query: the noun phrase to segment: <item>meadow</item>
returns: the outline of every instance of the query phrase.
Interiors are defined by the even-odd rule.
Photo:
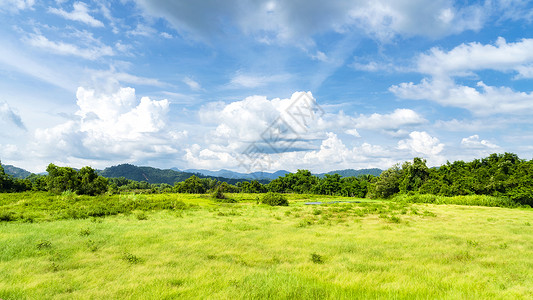
[[[288,195],[289,206],[271,207],[260,203],[258,194],[229,194],[237,203],[217,202],[208,195],[172,194],[79,196],[71,193],[55,194],[28,192],[0,195],[0,299],[172,299],[177,298],[244,299],[533,299],[533,212],[532,208],[511,208],[442,204],[412,203],[399,199],[387,201],[311,195]],[[306,206],[305,202],[323,202]]]

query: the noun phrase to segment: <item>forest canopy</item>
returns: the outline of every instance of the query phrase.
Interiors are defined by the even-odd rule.
[[[60,167],[50,163],[47,169],[48,175],[31,175],[25,179],[14,178],[6,173],[0,163],[0,192],[18,192],[30,190],[57,193],[69,191],[79,194],[93,195],[126,191],[150,192],[209,193],[217,189],[224,192],[262,193],[266,192],[333,195],[364,198],[389,198],[399,194],[429,194],[441,196],[486,195],[507,198],[521,205],[533,205],[533,160],[527,161],[512,153],[492,154],[487,157],[469,162],[460,161],[448,162],[440,167],[428,168],[425,159],[417,157],[410,161],[395,165],[381,173],[381,176],[363,175],[355,177],[343,177],[338,174],[327,174],[321,178],[306,170],[299,170],[295,173],[289,173],[279,177],[266,184],[255,180],[238,182],[234,185],[212,178],[200,178],[194,175],[172,185],[166,183],[155,184],[144,181],[136,181],[122,177],[116,178],[106,178],[99,176],[95,170],[90,167],[84,167],[79,170],[68,167]]]

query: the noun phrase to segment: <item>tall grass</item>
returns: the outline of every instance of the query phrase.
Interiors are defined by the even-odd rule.
[[[475,206],[502,207],[513,208],[520,207],[520,205],[508,198],[483,195],[476,195],[454,196],[450,197],[427,194],[416,194],[412,195],[400,194],[391,199],[394,201],[398,202],[417,203],[444,204],[466,205]]]
[[[289,207],[257,205],[252,195],[238,203],[219,203],[198,195],[152,196],[123,195],[111,199],[131,204],[135,209],[132,214],[121,213],[104,218],[66,219],[30,223],[0,222],[0,299],[194,299],[199,298],[222,299],[500,299],[533,299],[533,278],[530,271],[533,266],[533,210],[466,206],[422,205],[404,202],[339,203],[307,206],[293,197]],[[172,200],[198,206],[182,210],[164,208],[153,209]],[[26,199],[22,197],[15,201],[2,202],[17,213],[25,207]],[[71,203],[82,210],[83,197],[75,196]],[[326,203],[332,198],[315,198]],[[146,216],[139,219],[137,212]],[[48,202],[60,201],[57,197]]]

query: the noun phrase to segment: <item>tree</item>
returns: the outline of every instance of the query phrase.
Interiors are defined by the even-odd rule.
[[[384,171],[377,179],[373,186],[372,192],[370,196],[373,198],[388,198],[400,191],[399,187],[402,176],[402,170],[397,163],[396,165]]]
[[[256,180],[255,180],[248,182],[249,181],[239,182],[237,185],[241,190],[244,193],[262,193],[266,192],[266,189],[264,185],[260,183]]]
[[[77,175],[77,171],[72,168],[68,167],[59,167],[51,163],[48,166],[46,170],[48,172],[47,185],[47,190],[59,194],[68,190],[73,192],[79,190],[80,181]]]
[[[107,179],[97,175],[94,169],[90,167],[84,167],[79,171],[69,167],[59,167],[50,163],[46,170],[48,173],[47,180],[47,190],[58,194],[68,190],[79,194],[94,195],[103,193],[107,191],[108,185]]]
[[[185,180],[185,181],[178,183],[176,183],[174,189],[175,187],[176,192],[183,193],[194,193],[198,194],[207,192],[204,186],[198,177],[194,175],[192,175],[192,176]]]
[[[341,176],[338,174],[329,175],[331,174],[325,174],[325,177],[320,180],[318,184],[313,187],[313,192],[317,194],[328,195],[335,195],[339,193],[340,192],[341,182]]]
[[[402,166],[402,177],[399,186],[400,193],[406,193],[410,191],[418,191],[420,188],[429,177],[429,170],[426,164],[426,160],[415,156],[412,163],[406,161]]]
[[[94,195],[101,194],[107,191],[108,183],[107,179],[97,175],[96,171],[90,167],[86,166],[81,169],[78,173],[78,177],[80,181],[79,187],[77,191],[78,194]]]

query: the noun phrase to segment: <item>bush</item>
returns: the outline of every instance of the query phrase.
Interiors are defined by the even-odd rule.
[[[212,196],[215,199],[220,199],[218,200],[225,199],[226,199],[226,195],[223,192],[222,188],[219,186],[218,186],[213,193]]]
[[[265,194],[264,194],[261,200],[261,203],[266,204],[273,206],[288,206],[289,204],[288,200],[282,195],[278,193],[273,192],[269,192]]]
[[[214,201],[224,203],[236,203],[237,201],[233,199],[227,197],[223,192],[223,186],[219,186],[217,187],[216,187],[212,195],[212,199],[213,197]]]
[[[323,264],[324,262],[324,260],[322,256],[316,253],[312,253],[311,256],[311,261],[316,264]]]

